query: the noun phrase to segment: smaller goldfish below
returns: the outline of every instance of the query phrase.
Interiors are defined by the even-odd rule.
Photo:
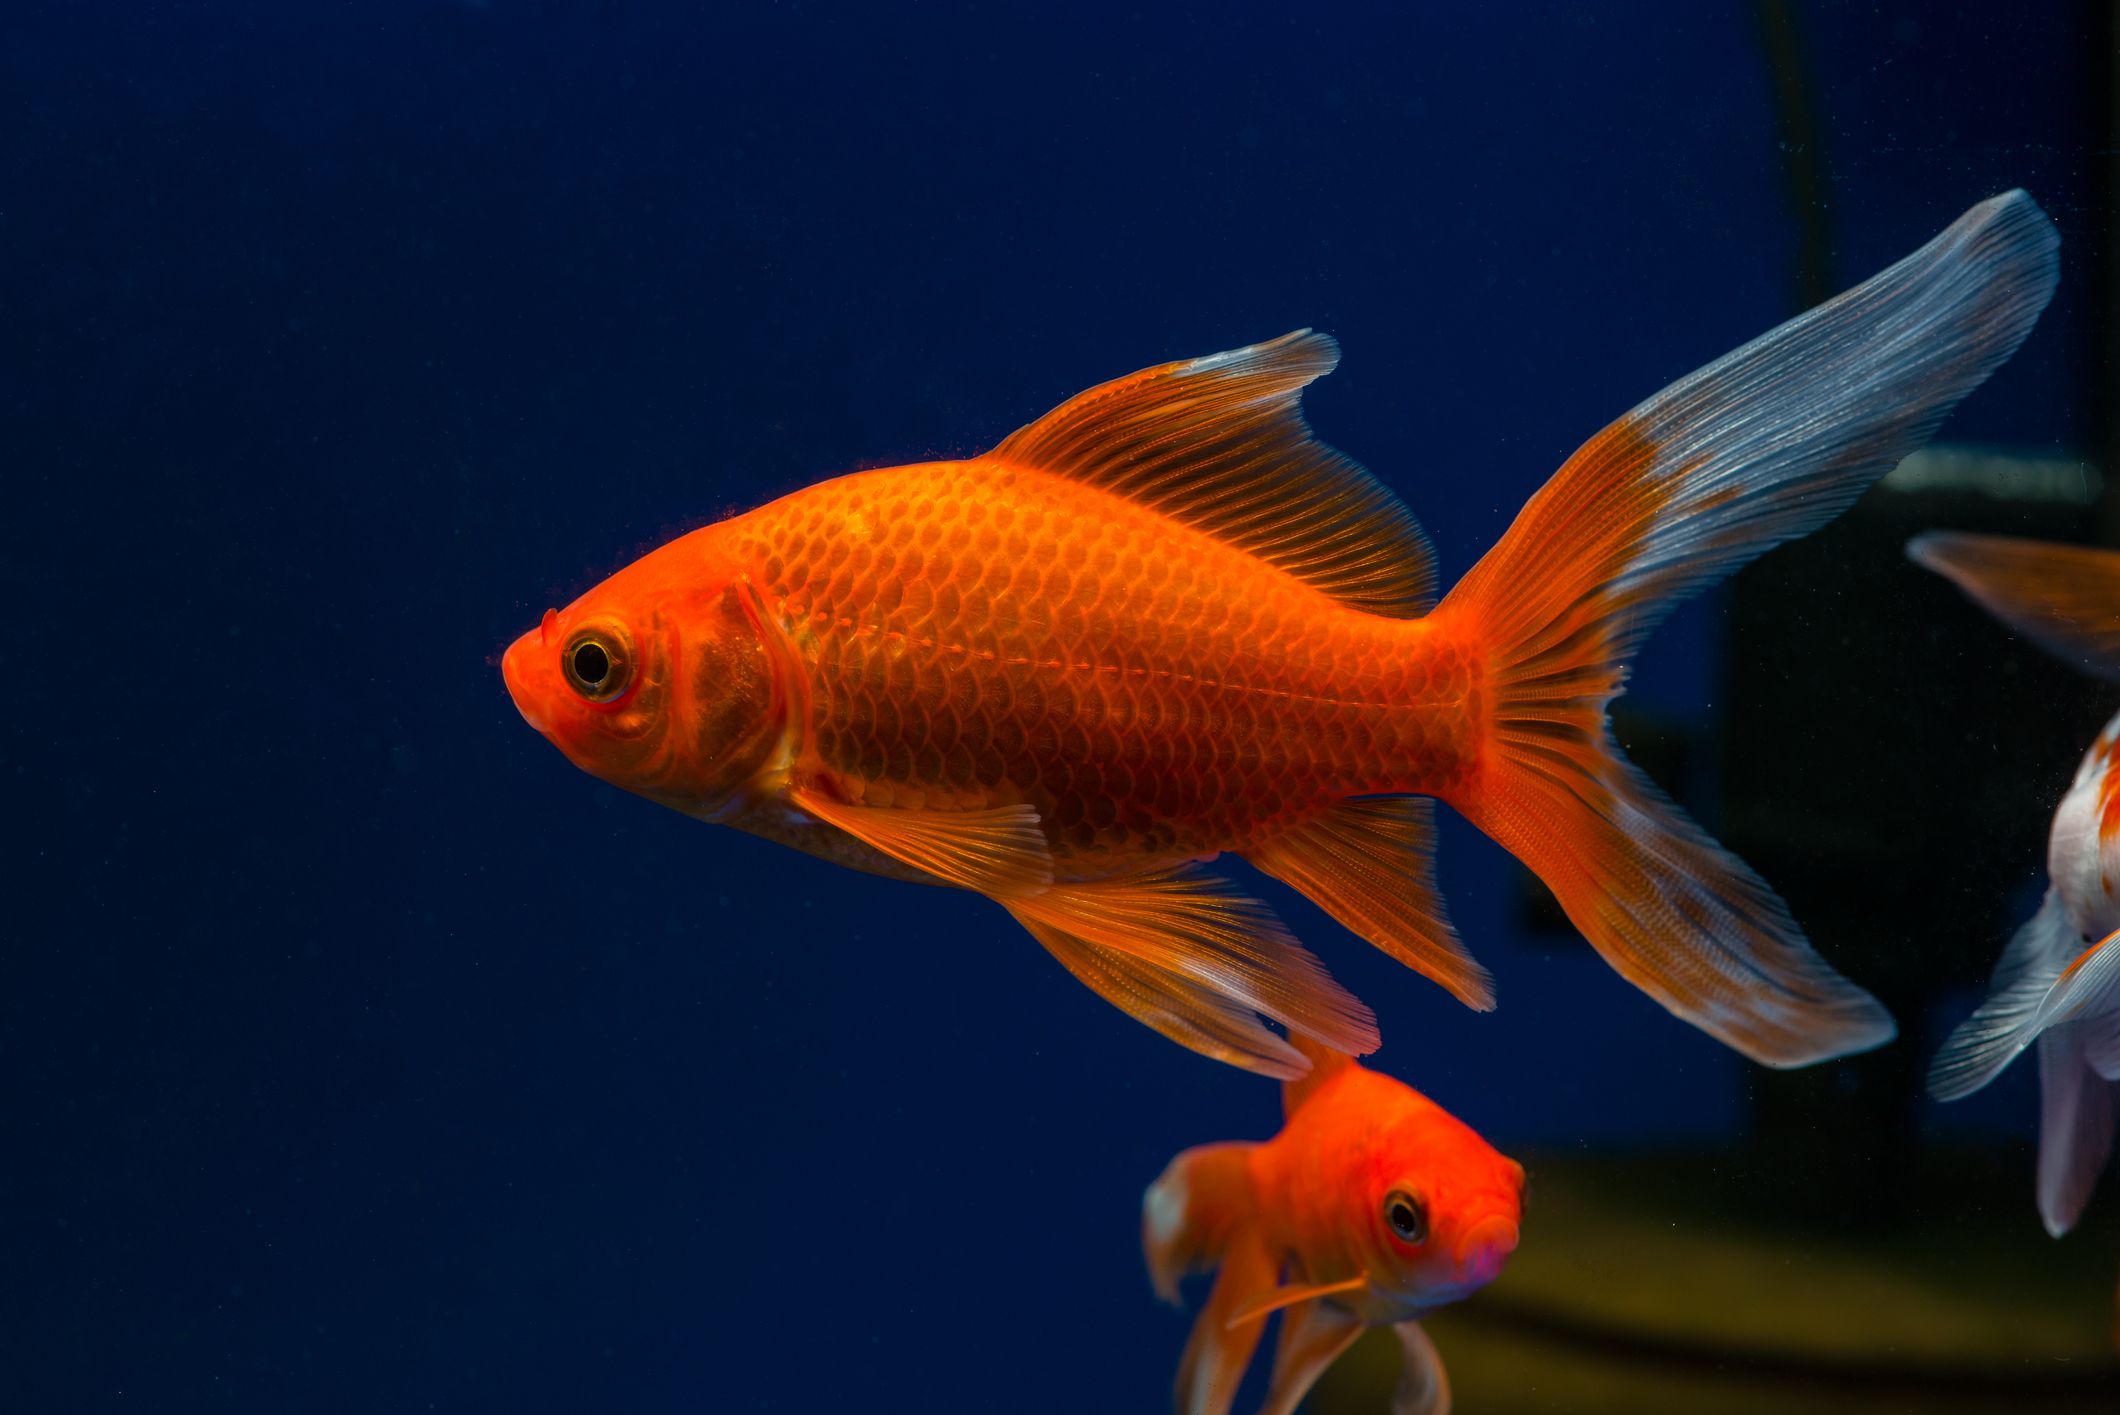
[[[1392,1325],[1406,1358],[1393,1415],[1447,1415],[1452,1401],[1444,1368],[1418,1320],[1439,1306],[1463,1299],[1493,1279],[1518,1242],[1525,1179],[1523,1167],[1494,1150],[1476,1132],[1414,1089],[1302,1036],[1291,1038],[1312,1064],[1308,1074],[1283,1086],[1285,1124],[1271,1141],[1207,1144],[1180,1153],[1144,1194],[1142,1237],[1148,1268],[1158,1296],[1177,1305],[1181,1277],[1213,1268],[1218,1274],[1184,1351],[1173,1393],[1179,1415],[1227,1415],[1270,1313],[1282,1313],[1273,1374],[1262,1415],[1291,1415],[1318,1378],[1369,1326]]]
[[[2087,752],[2053,817],[2048,848],[2049,887],[2039,910],[2013,937],[1998,963],[1987,998],[1947,1041],[1930,1071],[1930,1091],[1946,1102],[1978,1091],[2035,1042],[2039,1051],[2042,1103],[2037,1182],[2037,1203],[2048,1233],[2058,1238],[2074,1226],[2111,1152],[2120,1068],[2120,870],[2120,714],[2114,715]],[[2120,682],[2120,552],[1957,533],[1930,533],[1909,543],[1909,557],[1951,580],[2005,625],[2096,677]]]

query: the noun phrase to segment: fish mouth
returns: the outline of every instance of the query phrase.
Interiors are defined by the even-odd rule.
[[[1519,1226],[1512,1220],[1497,1216],[1482,1219],[1463,1234],[1457,1245],[1458,1265],[1465,1281],[1478,1285],[1492,1280],[1500,1271],[1506,1259],[1519,1243]]]

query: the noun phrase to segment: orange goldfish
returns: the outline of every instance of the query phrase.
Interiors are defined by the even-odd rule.
[[[1213,1268],[1219,1273],[1185,1349],[1174,1390],[1179,1415],[1227,1415],[1270,1312],[1282,1312],[1273,1376],[1263,1415],[1291,1415],[1315,1381],[1368,1326],[1393,1325],[1406,1362],[1395,1412],[1446,1415],[1450,1405],[1448,1378],[1418,1319],[1437,1307],[1462,1299],[1493,1279],[1518,1242],[1525,1172],[1452,1115],[1410,1087],[1302,1038],[1296,1040],[1314,1066],[1304,1078],[1284,1085],[1285,1125],[1272,1140],[1202,1145],[1179,1154],[1145,1193],[1142,1229],[1145,1255],[1157,1294],[1176,1304],[1182,1275]]]
[[[2048,888],[2041,906],[2011,939],[1996,967],[1989,995],[1947,1041],[1930,1070],[1930,1089],[1942,1101],[1977,1092],[2036,1041],[2043,1100],[2035,1192],[2048,1233],[2058,1238],[2074,1226],[2110,1156],[2120,1082],[2120,848],[2120,714],[2115,714],[2089,748],[2053,817],[2048,844]],[[1911,558],[1948,578],[2010,628],[2100,678],[2120,683],[2120,552],[1970,534],[1931,533],[1908,545]]]
[[[1375,1049],[1375,1021],[1262,906],[1199,867],[1234,852],[1475,1008],[1492,1007],[1491,979],[1453,933],[1434,885],[1432,797],[1446,801],[1533,868],[1608,962],[1672,1011],[1764,1063],[1790,1067],[1880,1044],[1894,1033],[1888,1013],[1814,953],[1777,896],[1623,759],[1605,720],[1638,646],[1672,606],[1768,548],[1827,522],[1930,433],[2026,337],[2055,283],[2057,235],[2033,201],[2016,191],[1978,205],[1911,257],[1660,392],[1583,445],[1440,605],[1434,555],[1411,513],[1362,467],[1313,438],[1298,408],[1302,389],[1337,363],[1334,341],[1313,332],[1143,371],[1082,394],[978,457],[843,475],[679,538],[625,567],[512,644],[502,670],[520,713],[583,770],[651,800],[871,872],[976,891],[996,900],[1083,982],[1135,1017],[1193,1050],[1285,1080],[1307,1063],[1259,1014],[1345,1052]]]

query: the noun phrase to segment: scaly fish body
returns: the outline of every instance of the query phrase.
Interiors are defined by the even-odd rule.
[[[1196,1051],[1286,1079],[1307,1063],[1260,1015],[1344,1052],[1374,1049],[1375,1021],[1263,907],[1196,866],[1234,851],[1472,1006],[1492,1006],[1491,981],[1452,931],[1434,886],[1432,800],[1446,801],[1537,871],[1599,952],[1672,1011],[1770,1065],[1796,1065],[1878,1044],[1893,1033],[1884,1010],[1815,955],[1771,890],[1632,771],[1610,740],[1604,716],[1643,637],[1669,606],[1774,544],[1819,526],[1915,445],[2024,338],[2053,287],[2055,235],[2037,206],[2016,192],[1982,204],[1908,259],[1653,397],[1585,444],[1527,506],[1504,538],[1438,605],[1434,556],[1411,513],[1359,465],[1313,438],[1298,409],[1303,388],[1336,365],[1336,345],[1307,331],[1245,349],[1151,368],[1084,393],[976,458],[846,475],[683,538],[630,565],[516,641],[502,669],[522,715],[587,771],[664,804],[867,870],[978,891],[1001,904],[1078,978],[1138,1019]]]
[[[1448,791],[1477,761],[1479,654],[1467,637],[1437,633],[1433,619],[1393,620],[1351,609],[1281,570],[1157,512],[1098,489],[1026,468],[941,462],[856,474],[800,492],[710,532],[756,589],[809,703],[796,751],[850,803],[893,809],[955,811],[1024,804],[1034,809],[1058,879],[1088,879],[1250,847],[1359,794]],[[762,798],[727,820],[740,826],[775,804]]]

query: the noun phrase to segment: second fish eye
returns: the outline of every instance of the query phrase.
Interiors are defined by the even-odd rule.
[[[1385,1199],[1384,1216],[1393,1233],[1404,1242],[1415,1244],[1423,1242],[1427,1236],[1427,1219],[1425,1207],[1420,1200],[1403,1191],[1393,1190]]]
[[[627,685],[628,669],[623,647],[616,636],[602,633],[585,633],[570,642],[562,653],[562,666],[571,686],[580,694],[593,701],[606,701],[615,696]]]

